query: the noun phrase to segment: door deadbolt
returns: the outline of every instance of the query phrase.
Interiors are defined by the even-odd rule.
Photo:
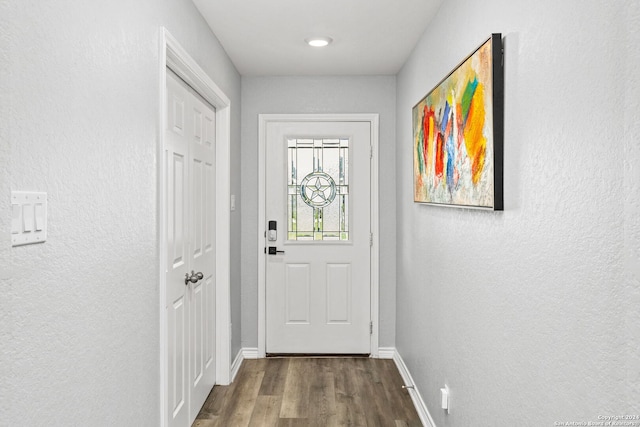
[[[271,219],[268,223],[268,230],[267,235],[268,241],[273,242],[277,241],[277,222],[272,220]]]

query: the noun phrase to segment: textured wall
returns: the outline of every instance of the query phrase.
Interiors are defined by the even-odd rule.
[[[242,272],[242,346],[247,347],[257,347],[257,330],[258,298],[257,294],[258,208],[257,178],[258,156],[258,114],[277,113],[380,113],[379,163],[380,167],[380,197],[381,201],[380,218],[380,346],[393,346],[395,329],[395,211],[387,208],[390,199],[394,198],[395,184],[395,77],[389,76],[370,77],[242,77],[242,200],[244,208],[242,215],[242,258],[244,265]]]
[[[1,407],[5,410],[0,425],[50,425],[159,426],[159,316],[157,206],[157,156],[160,26],[166,27],[232,100],[232,191],[239,192],[239,118],[240,76],[189,0],[87,2],[78,0],[46,1],[2,1],[2,78],[0,84],[2,102],[0,198],[2,304],[0,334],[2,358]],[[12,248],[7,233],[11,190],[48,191],[48,240],[45,244]],[[239,281],[239,242],[233,245],[233,280]],[[234,286],[234,318],[239,321],[239,289]],[[239,212],[235,212],[232,233],[239,235]],[[239,349],[239,335],[234,346]]]
[[[638,45],[640,41],[640,1],[627,0],[624,11],[627,18],[624,22],[625,39],[621,45],[624,49],[626,87],[623,107],[624,111],[624,192],[625,208],[624,231],[626,264],[625,269],[624,309],[620,313],[624,316],[626,341],[628,345],[626,369],[625,375],[629,392],[636,403],[636,409],[640,408],[640,358],[640,302],[640,142],[640,123],[638,116],[640,108],[640,52]]]
[[[639,174],[640,161],[638,115],[638,3],[633,1],[606,2],[569,0],[561,2],[546,0],[531,2],[458,0],[445,2],[397,78],[397,207],[397,344],[438,426],[551,426],[556,421],[597,421],[597,415],[640,413],[639,316]],[[505,38],[505,211],[501,213],[451,209],[413,204],[411,107],[492,32],[502,32]],[[439,407],[439,390],[445,383],[451,388],[453,410],[448,416]]]

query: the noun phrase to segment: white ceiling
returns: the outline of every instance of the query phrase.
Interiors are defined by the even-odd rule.
[[[248,76],[280,75],[395,75],[404,63],[439,7],[443,0],[214,0],[193,0],[241,74]],[[311,48],[303,41],[310,36],[327,36],[333,38],[333,43],[326,48]]]

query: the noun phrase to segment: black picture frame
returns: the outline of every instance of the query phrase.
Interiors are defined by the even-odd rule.
[[[503,211],[504,207],[504,56],[502,34],[494,33],[458,65],[412,108],[414,175],[414,202],[449,207]]]

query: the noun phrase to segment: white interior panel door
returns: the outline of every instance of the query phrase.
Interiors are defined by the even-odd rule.
[[[166,175],[166,213],[167,259],[166,284],[168,348],[168,406],[170,426],[184,426],[188,424],[188,345],[189,341],[188,330],[188,289],[184,282],[189,263],[188,248],[187,206],[188,194],[188,148],[185,117],[188,108],[186,96],[171,73],[167,72],[167,128],[165,134],[165,145],[166,149],[164,157]]]
[[[265,209],[268,233],[265,239],[266,275],[266,353],[370,354],[370,303],[371,281],[370,275],[371,131],[369,122],[268,122],[267,127]]]
[[[195,93],[191,93],[191,111],[193,119],[193,131],[190,147],[191,219],[191,247],[190,269],[204,276],[195,283],[191,284],[190,321],[190,422],[193,422],[215,383],[215,208],[215,122],[215,111]]]
[[[215,383],[215,227],[215,111],[201,100],[194,91],[167,69],[167,128],[165,134],[165,161],[167,200],[166,214],[167,258],[166,284],[167,288],[168,374],[169,391],[168,396],[169,426],[190,426]]]

